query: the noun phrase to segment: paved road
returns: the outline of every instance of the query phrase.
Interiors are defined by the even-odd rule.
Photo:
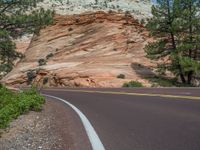
[[[185,88],[179,89],[174,88],[170,89],[165,88],[161,89],[147,89],[142,89],[49,89],[42,91],[44,93],[65,99],[77,107],[85,114],[92,124],[100,138],[106,150],[200,150],[200,89],[191,88],[189,89]],[[180,95],[180,97],[172,97],[172,95]],[[150,95],[142,95],[145,93],[149,93]],[[163,98],[163,94],[168,96]],[[127,93],[135,93],[133,94],[125,94]]]

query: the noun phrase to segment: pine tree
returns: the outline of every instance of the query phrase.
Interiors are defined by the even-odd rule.
[[[179,37],[178,50],[181,54],[178,59],[179,59],[180,63],[183,67],[183,69],[184,73],[187,78],[187,83],[191,85],[191,81],[194,74],[198,74],[200,71],[200,66],[199,62],[200,56],[199,57],[200,49],[200,43],[199,39],[200,35],[200,1],[198,0],[184,0],[180,1],[181,0],[177,1],[177,5],[179,14],[178,18],[181,19],[179,29],[180,27],[180,32],[178,36]]]
[[[156,41],[152,43],[149,43],[146,47],[147,56],[152,59],[159,59],[163,57],[169,58],[169,62],[168,60],[167,63],[159,65],[163,68],[170,70],[180,77],[183,83],[191,83],[192,77],[193,75],[198,73],[200,69],[199,60],[199,52],[200,44],[199,46],[200,29],[199,4],[198,0],[157,0],[157,4],[152,7],[152,11],[153,17],[148,21],[147,28],[151,31],[151,35],[155,37]]]
[[[38,3],[44,1],[42,0],[0,0],[0,73],[4,72],[8,72],[12,69],[14,60],[22,56],[21,54],[15,51],[15,44],[13,43],[13,39],[17,38],[24,35],[25,34],[30,33],[34,33],[39,32],[40,29],[46,25],[52,23],[53,19],[53,11],[47,10],[42,9],[37,7]]]

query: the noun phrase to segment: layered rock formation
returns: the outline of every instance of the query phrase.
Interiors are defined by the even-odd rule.
[[[51,86],[100,87],[121,87],[123,83],[132,80],[137,80],[148,86],[148,82],[143,77],[153,75],[151,69],[155,64],[153,63],[145,57],[145,53],[143,49],[149,40],[148,33],[143,26],[139,24],[137,20],[130,15],[125,15],[122,13],[107,13],[99,11],[101,12],[87,13],[79,15],[63,16],[59,15],[55,17],[55,23],[52,25],[42,30],[38,36],[34,36],[29,47],[25,53],[25,57],[3,80],[6,84],[11,85],[27,84],[27,72],[31,70],[34,74],[35,78],[34,81],[36,84],[41,83],[44,78],[48,78],[48,85]],[[38,62],[42,59],[47,61],[46,65],[40,66]],[[125,74],[125,79],[116,78],[120,74]]]

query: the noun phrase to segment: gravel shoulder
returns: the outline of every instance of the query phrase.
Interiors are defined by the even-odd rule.
[[[77,150],[81,148],[85,149],[90,149],[90,145],[88,141],[81,123],[78,117],[71,109],[59,102],[52,100],[47,100],[41,112],[30,112],[26,114],[21,116],[17,119],[12,122],[8,128],[4,130],[0,130],[1,135],[0,140],[0,150],[40,150],[38,149],[47,150]],[[82,146],[84,142],[84,148]]]

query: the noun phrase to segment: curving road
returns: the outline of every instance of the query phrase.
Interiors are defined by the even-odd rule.
[[[161,89],[153,88],[123,89],[61,89],[57,88],[55,89],[47,89],[43,90],[43,93],[61,98],[66,100],[82,111],[91,123],[98,135],[106,150],[200,150],[200,88],[159,88]]]

